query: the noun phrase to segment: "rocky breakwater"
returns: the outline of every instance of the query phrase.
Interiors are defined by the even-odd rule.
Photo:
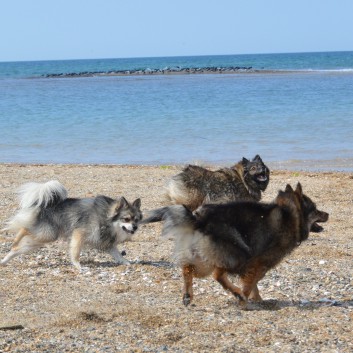
[[[106,76],[117,76],[140,75],[153,75],[176,74],[222,74],[222,73],[226,74],[235,73],[250,72],[254,71],[252,67],[243,67],[233,66],[231,67],[214,67],[192,68],[183,68],[179,67],[171,68],[167,67],[163,69],[152,69],[148,68],[144,69],[128,70],[97,71],[92,71],[65,73],[58,73],[48,74],[42,75],[47,78],[68,77],[83,77]]]

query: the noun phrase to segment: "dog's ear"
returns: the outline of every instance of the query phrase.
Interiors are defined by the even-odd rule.
[[[295,206],[295,199],[294,192],[292,188],[288,183],[284,192],[280,190],[277,196],[276,201],[277,204],[282,207],[291,207]]]
[[[141,199],[140,198],[136,199],[133,203],[132,206],[138,208],[136,209],[140,209],[141,205]]]
[[[249,162],[249,160],[244,157],[242,159],[242,163],[244,166],[248,164]]]
[[[115,200],[113,204],[111,205],[109,210],[108,213],[108,217],[110,217],[112,218],[119,214],[119,213],[122,209],[123,208],[127,206],[128,204],[127,200],[123,197],[122,197],[119,199]]]
[[[123,197],[121,197],[117,204],[116,209],[116,210],[120,210],[125,207],[128,206],[128,201]]]
[[[285,190],[286,193],[294,193],[294,191],[290,184],[287,184]]]
[[[290,200],[289,196],[288,196],[287,192],[280,190],[276,198],[276,203],[280,206],[286,206]]]
[[[295,192],[297,192],[295,193],[301,197],[302,197],[303,193],[301,184],[298,182],[296,188]]]
[[[259,162],[263,163],[263,162],[260,156],[257,154],[253,159],[252,161],[257,162]]]

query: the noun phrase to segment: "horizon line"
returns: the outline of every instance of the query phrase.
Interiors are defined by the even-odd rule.
[[[252,53],[232,54],[207,54],[185,55],[180,55],[158,56],[142,56],[120,57],[112,57],[82,58],[60,59],[48,59],[26,60],[0,60],[0,63],[8,63],[29,62],[37,62],[60,61],[70,61],[93,60],[103,60],[126,59],[137,59],[160,58],[171,58],[194,57],[217,56],[235,56],[258,55],[271,55],[294,54],[302,54],[325,53],[334,53],[353,52],[353,50],[334,50],[330,51],[311,51],[275,52]]]

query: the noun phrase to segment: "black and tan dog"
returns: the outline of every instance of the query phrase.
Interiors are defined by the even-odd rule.
[[[256,155],[251,162],[246,158],[229,168],[224,168],[214,171],[209,170],[199,166],[191,165],[187,166],[182,172],[172,177],[168,182],[166,186],[166,196],[172,204],[181,204],[186,206],[193,211],[204,203],[220,203],[243,200],[260,201],[262,192],[268,187],[270,172],[267,166],[263,162],[260,156]]]
[[[243,202],[205,205],[201,207],[194,213],[183,205],[176,205],[170,206],[151,211],[142,223],[164,221],[162,235],[167,236],[172,236],[175,241],[174,257],[176,262],[182,269],[184,280],[183,304],[188,305],[193,298],[192,283],[194,277],[205,277],[212,273],[215,279],[226,289],[239,298],[241,305],[246,306],[248,298],[258,301],[262,301],[256,284],[266,275],[267,271],[279,264],[284,257],[289,254],[308,237],[311,226],[316,222],[327,222],[329,213],[317,210],[315,203],[303,193],[299,182],[295,191],[287,184],[285,191],[280,191],[273,203]],[[228,273],[240,276],[241,288],[233,285],[227,277]]]

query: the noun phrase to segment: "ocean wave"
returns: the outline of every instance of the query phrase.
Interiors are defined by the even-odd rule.
[[[336,158],[332,159],[322,159],[320,160],[302,159],[279,161],[270,161],[266,163],[273,169],[284,170],[291,170],[296,171],[301,170],[305,171],[330,172],[330,171],[351,172],[353,171],[353,158]]]
[[[349,72],[353,72],[353,68],[349,68],[325,69],[312,69],[308,68],[310,69],[297,69],[293,71],[306,72],[340,72],[344,72],[342,73]]]

